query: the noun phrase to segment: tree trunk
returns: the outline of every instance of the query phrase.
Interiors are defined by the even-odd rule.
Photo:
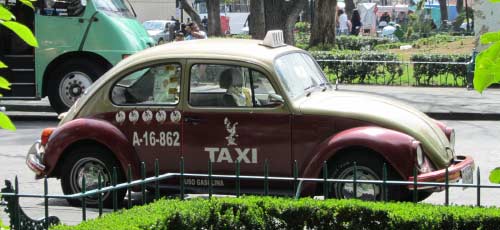
[[[221,30],[220,11],[220,1],[218,0],[209,0],[207,1],[208,19],[208,36],[222,36],[223,34]]]
[[[337,12],[336,10],[337,0],[316,0],[315,5],[315,15],[312,26],[309,47],[320,45],[334,46],[335,42],[336,20],[336,16]]]
[[[464,5],[464,0],[457,0],[456,3],[456,9],[458,14],[459,14],[463,11]]]
[[[201,22],[201,19],[198,13],[192,6],[191,2],[188,0],[180,0],[181,6],[184,11],[190,16],[192,21],[197,24],[199,28],[203,28],[203,26]]]
[[[447,0],[439,0],[440,10],[441,15],[441,19],[442,23],[446,23],[444,22],[448,20],[447,4]]]
[[[350,21],[352,14],[352,13],[355,8],[354,0],[345,0],[345,12],[347,15]]]
[[[248,20],[249,32],[253,39],[262,39],[265,37],[266,31],[265,23],[264,4],[264,0],[251,0],[250,3],[250,14],[248,18]]]
[[[276,0],[266,0],[264,4],[265,14],[265,21],[266,31],[273,30],[283,30],[284,35],[285,43],[290,45],[294,45],[293,29],[298,16],[302,8],[307,4],[308,0],[296,0],[292,1]]]

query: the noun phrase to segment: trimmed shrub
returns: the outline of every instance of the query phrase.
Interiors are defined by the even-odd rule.
[[[325,72],[333,74],[333,79],[329,79],[332,81],[337,79],[342,83],[367,83],[384,84],[389,85],[394,83],[395,79],[403,74],[403,69],[399,63],[389,63],[391,62],[400,60],[399,56],[395,54],[380,52],[367,52],[339,50],[334,50],[330,52],[311,52]],[[329,61],[320,61],[323,60],[354,60],[357,62]],[[388,63],[383,61],[388,61]]]
[[[463,63],[467,62],[471,60],[471,55],[460,55],[424,54],[416,54],[411,56],[410,60],[414,62],[434,62],[430,63],[414,64],[414,70],[413,75],[416,80],[418,85],[433,85],[432,79],[440,78],[444,78],[444,82],[448,82],[448,77],[452,75],[453,85],[457,86],[461,86],[466,85],[467,66],[463,64],[445,64],[442,62],[456,62]]]
[[[496,208],[484,208],[461,206],[440,206],[425,204],[368,202],[357,200],[316,200],[309,198],[297,200],[286,198],[258,197],[246,197],[242,198],[196,199],[186,201],[174,200],[161,200],[151,204],[105,215],[101,218],[84,222],[76,226],[56,226],[52,229],[410,229],[496,229],[500,224],[500,211]]]
[[[379,45],[384,44],[390,43],[390,40],[386,38],[375,37],[357,36],[351,36],[344,35],[340,36],[336,36],[336,44],[338,49],[343,50],[373,50],[375,46]]]

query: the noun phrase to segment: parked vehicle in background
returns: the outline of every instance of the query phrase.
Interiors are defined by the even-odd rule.
[[[170,41],[170,36],[169,29],[170,25],[175,24],[175,21],[167,20],[149,20],[144,22],[143,21],[143,25],[150,37],[152,37],[156,44],[162,44],[166,42]]]
[[[185,173],[208,173],[207,161],[213,162],[213,174],[234,174],[236,161],[241,163],[241,175],[261,176],[268,163],[270,176],[293,177],[294,160],[301,178],[322,178],[323,161],[328,163],[328,177],[338,179],[379,180],[383,179],[383,164],[387,165],[387,180],[413,181],[413,169],[417,174],[417,180],[423,182],[444,181],[447,174],[450,182],[461,181],[472,184],[473,158],[455,153],[455,134],[453,129],[408,105],[386,98],[354,92],[338,91],[329,84],[321,69],[308,52],[285,44],[281,31],[269,31],[263,41],[244,39],[203,39],[162,45],[133,55],[106,73],[65,115],[57,127],[44,129],[40,140],[35,143],[28,153],[26,163],[40,179],[45,176],[60,178],[64,194],[81,193],[82,180],[85,176],[87,190],[96,189],[99,174],[105,186],[111,185],[112,169],[116,166],[118,182],[124,182],[129,165],[134,179],[140,178],[141,161],[145,163],[147,176],[154,175],[154,161],[158,158],[160,173],[180,172],[179,160],[183,157],[185,164]],[[382,184],[361,184],[355,189],[352,183],[331,183],[329,187],[330,197],[378,200],[382,199]],[[207,192],[209,183],[207,179],[186,176],[184,181],[187,192]],[[389,186],[388,195],[390,200],[410,200],[412,186]],[[215,193],[234,193],[234,181],[225,177],[212,180]],[[275,181],[270,186],[270,194],[293,194],[293,182]],[[241,187],[243,194],[261,191],[262,183],[243,181]],[[312,196],[320,193],[321,184],[305,183],[301,195]],[[439,187],[419,187],[419,199],[424,199],[432,193],[444,189]],[[176,190],[180,188],[178,179],[161,181],[163,189]],[[109,192],[103,195],[104,204],[111,205],[112,200]],[[96,197],[87,199],[87,205],[97,205]],[[125,193],[123,189],[118,195],[121,200]],[[73,204],[79,204],[80,200],[69,200]]]
[[[153,41],[142,26],[136,19],[131,5],[125,0],[72,0],[66,1],[38,0],[35,13],[30,8],[14,0],[8,0],[8,4],[18,21],[26,25],[35,32],[40,47],[34,49],[26,45],[7,29],[0,27],[0,58],[11,68],[7,69],[0,69],[0,74],[8,79],[12,84],[10,91],[0,90],[4,96],[1,100],[10,99],[20,99],[24,100],[39,99],[48,95],[52,107],[59,113],[66,111],[90,86],[93,82],[114,65],[129,55],[154,45]]]
[[[221,25],[221,29],[224,34],[245,34],[246,32],[244,28],[249,14],[249,4],[248,0],[237,0],[230,3],[226,3],[221,1],[220,7]],[[200,13],[200,17],[208,16],[207,13],[206,0],[195,1],[195,9]]]

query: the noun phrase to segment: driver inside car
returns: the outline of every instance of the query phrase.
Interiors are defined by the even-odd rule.
[[[226,89],[226,93],[223,96],[223,106],[230,107],[252,107],[252,100],[251,91],[249,88],[243,87],[243,77],[240,71],[236,69],[230,68],[225,70],[221,73],[219,81],[220,87]]]

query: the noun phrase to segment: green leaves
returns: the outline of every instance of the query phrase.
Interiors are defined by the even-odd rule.
[[[10,130],[16,130],[16,129],[12,122],[7,115],[6,115],[2,112],[0,112],[0,128]]]
[[[474,88],[479,92],[481,92],[493,83],[500,82],[500,54],[499,56],[500,48],[500,42],[496,42],[496,43],[492,45],[487,49],[479,53],[476,57],[475,67],[474,76],[475,74],[474,81]]]
[[[11,21],[9,20],[15,19],[15,16],[8,10],[0,4],[0,20],[7,21]]]
[[[500,32],[489,32],[480,36],[480,43],[483,44],[487,44],[500,41]]]
[[[490,174],[489,179],[491,183],[500,184],[500,167],[496,168],[490,172]]]
[[[4,78],[0,76],[0,88],[10,90],[10,83]]]
[[[0,24],[1,24],[6,27],[13,31],[15,33],[29,45],[34,47],[38,47],[38,43],[36,39],[30,29],[22,24],[14,21],[5,21],[1,22],[0,20]]]
[[[34,11],[35,9],[31,1],[27,0],[19,0],[20,2],[29,7],[33,9]]]

